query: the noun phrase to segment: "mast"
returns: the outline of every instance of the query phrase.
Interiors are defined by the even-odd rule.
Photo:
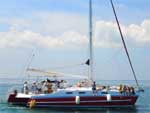
[[[90,64],[89,71],[89,80],[93,81],[93,31],[92,27],[93,29],[92,22],[92,0],[89,0],[89,52],[90,56],[88,57],[90,57],[89,64]]]
[[[139,88],[139,84],[137,79],[135,71],[132,64],[128,50],[123,36],[119,22],[118,18],[117,17],[117,16],[114,5],[113,6],[113,2],[114,1],[110,0],[113,11],[117,24],[121,38],[125,51],[130,65],[132,72],[134,76],[134,78],[136,82],[137,87]]]

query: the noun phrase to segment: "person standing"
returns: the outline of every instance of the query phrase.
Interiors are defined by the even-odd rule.
[[[25,82],[24,83],[23,88],[23,92],[24,94],[28,94],[29,90],[27,81]]]
[[[94,80],[92,87],[93,95],[96,95],[97,94],[96,87],[96,82]]]

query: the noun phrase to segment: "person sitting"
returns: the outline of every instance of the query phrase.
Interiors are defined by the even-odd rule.
[[[52,93],[53,92],[52,87],[52,83],[51,82],[47,82],[48,93]]]
[[[47,93],[48,90],[47,85],[47,81],[43,81],[42,88],[43,93]]]
[[[76,86],[79,87],[81,87],[81,85],[79,81]]]
[[[57,88],[62,89],[64,88],[64,85],[65,81],[63,80],[61,80],[59,84],[59,87]]]
[[[37,89],[39,95],[42,91],[42,83],[37,83]]]
[[[34,82],[31,87],[32,90],[34,94],[36,94],[38,90],[37,91],[37,87],[36,82]]]
[[[134,87],[130,87],[130,90],[132,94],[136,94],[135,93]]]

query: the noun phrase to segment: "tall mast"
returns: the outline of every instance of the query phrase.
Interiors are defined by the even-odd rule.
[[[93,80],[93,33],[92,26],[93,28],[92,23],[92,0],[89,0],[89,47],[90,61],[89,59],[90,63],[89,61],[90,66],[89,73],[89,80]]]

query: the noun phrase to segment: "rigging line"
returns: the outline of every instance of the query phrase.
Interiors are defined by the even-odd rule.
[[[32,62],[34,57],[35,57],[35,56],[34,52],[31,57],[29,62],[28,63],[28,64],[26,68],[28,69],[30,66]]]
[[[77,64],[67,65],[61,66],[51,67],[52,70],[52,68],[55,69],[59,69],[70,68],[79,66],[84,65],[86,64],[84,63],[79,63]]]
[[[29,59],[27,65],[25,67],[25,72],[26,74],[27,70],[30,66],[33,60],[33,59],[35,56],[34,50],[32,50],[32,53],[30,54],[32,54]]]
[[[31,53],[31,57],[30,55],[28,59],[27,58],[27,63],[23,66],[23,70],[21,71],[20,75],[25,75],[27,74],[27,70],[31,64],[33,60],[34,55],[35,56],[34,52],[34,48]],[[24,81],[23,77],[22,79],[22,83]],[[21,77],[23,76],[19,76]],[[29,79],[28,80],[29,82]]]
[[[136,82],[136,84],[138,87],[139,89],[139,84],[137,79],[136,74],[131,61],[128,50],[126,46],[126,44],[123,36],[119,22],[118,18],[117,17],[117,16],[114,5],[113,6],[113,1],[111,0],[110,1],[113,11],[117,24],[119,31],[122,41],[126,54],[128,58],[129,63],[134,76],[134,78]]]
[[[27,67],[30,66],[31,63],[33,58],[31,57],[34,57],[34,50],[32,50],[31,53],[32,56],[29,56],[29,58],[27,58],[27,64],[26,62],[22,68],[24,68],[20,71],[22,72],[19,72],[19,75],[24,75],[28,74],[26,72]],[[23,76],[20,76],[20,77],[23,83],[24,79],[21,77]]]

